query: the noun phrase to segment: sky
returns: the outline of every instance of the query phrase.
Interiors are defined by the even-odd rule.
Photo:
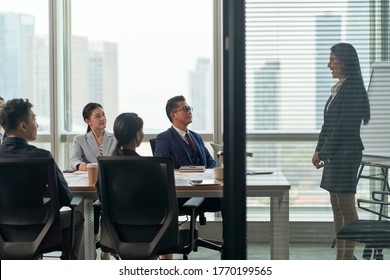
[[[119,63],[119,85],[120,99],[119,110],[140,112],[146,124],[150,126],[156,126],[156,122],[163,127],[169,125],[164,110],[166,100],[172,96],[182,94],[188,91],[188,71],[195,69],[196,59],[202,57],[211,58],[212,44],[212,26],[211,15],[212,1],[206,0],[194,0],[190,1],[176,0],[167,2],[158,0],[148,1],[131,1],[115,0],[105,1],[106,5],[97,6],[96,1],[74,1],[72,8],[72,30],[73,34],[87,37],[91,40],[100,40],[118,43]]]
[[[170,125],[164,111],[166,100],[170,97],[188,92],[188,79],[189,71],[194,70],[198,58],[212,58],[212,0],[170,0],[169,2],[157,0],[140,1],[108,0],[83,0],[71,2],[72,20],[72,35],[86,37],[90,41],[102,41],[118,44],[119,90],[119,112],[130,111],[138,112],[144,119],[145,127],[166,127]],[[35,15],[36,34],[48,34],[48,0],[0,0],[0,11],[21,13],[22,12]]]
[[[188,80],[189,71],[194,70],[197,58],[208,58],[212,60],[212,20],[213,0],[172,0],[168,1],[154,0],[143,1],[129,0],[72,0],[72,35],[85,37],[91,40],[110,42],[118,44],[119,90],[119,112],[130,111],[138,112],[145,120],[145,127],[154,128],[166,127],[170,125],[165,115],[164,106],[166,100],[172,96],[188,92]],[[301,119],[304,114],[309,129],[315,112],[315,105],[314,63],[308,64],[304,72],[295,71],[304,60],[314,59],[314,38],[313,22],[298,21],[301,26],[291,23],[301,16],[309,14],[314,22],[316,16],[328,11],[335,13],[345,13],[348,8],[347,1],[331,0],[321,3],[311,0],[303,0],[299,2],[292,0],[283,0],[284,5],[291,3],[290,7],[283,9],[279,8],[278,1],[261,2],[257,0],[247,0],[247,7],[258,6],[258,18],[266,32],[258,34],[260,38],[268,38],[270,33],[275,34],[275,41],[271,43],[268,59],[275,58],[282,61],[279,105],[282,128],[291,129],[291,119]],[[0,11],[24,12],[36,15],[36,34],[48,34],[48,0],[0,0]],[[292,95],[291,87],[297,84],[305,84],[305,90],[300,93],[304,99],[303,109],[291,108]],[[279,34],[291,32],[292,40],[309,39],[306,46],[299,45],[297,49],[291,44],[279,44]],[[278,7],[278,12],[270,15],[268,9],[273,8]],[[291,82],[291,71],[298,73],[296,78]],[[248,77],[255,71],[250,69],[248,73]],[[261,58],[258,67],[265,61]],[[262,46],[257,48],[264,52]],[[282,21],[279,15],[283,15]],[[268,13],[266,18],[264,13]]]

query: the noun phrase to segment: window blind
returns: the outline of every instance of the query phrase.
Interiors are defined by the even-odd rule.
[[[275,167],[282,170],[292,186],[290,201],[292,207],[310,207],[327,209],[329,205],[328,193],[319,188],[322,173],[312,166],[311,160],[316,144],[314,135],[320,131],[323,120],[323,111],[325,103],[330,95],[330,89],[338,80],[332,79],[331,72],[327,66],[331,47],[338,42],[348,42],[357,49],[366,89],[370,80],[371,68],[374,62],[384,58],[381,47],[388,38],[387,31],[383,29],[383,22],[388,19],[388,10],[380,0],[336,0],[321,1],[317,0],[275,0],[271,1],[247,0],[245,4],[246,18],[246,113],[248,141],[247,150],[255,155],[246,164],[250,167]],[[362,186],[359,196],[367,196],[368,187]],[[250,205],[261,205],[261,201],[250,201]],[[311,135],[306,139],[296,136]],[[330,210],[327,218],[331,221]],[[298,218],[292,214],[292,219]]]

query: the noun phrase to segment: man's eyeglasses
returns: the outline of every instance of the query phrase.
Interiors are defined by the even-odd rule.
[[[193,111],[193,107],[189,106],[186,106],[181,109],[174,111],[175,112],[183,111],[188,112],[189,111]]]

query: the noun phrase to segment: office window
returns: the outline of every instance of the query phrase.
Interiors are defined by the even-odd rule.
[[[69,122],[71,131],[79,133],[85,131],[86,127],[81,115],[82,108],[89,102],[97,102],[103,105],[108,119],[107,130],[112,131],[112,124],[118,114],[125,111],[136,112],[144,121],[144,133],[158,133],[168,128],[171,124],[165,114],[165,104],[169,97],[183,94],[194,108],[192,129],[202,132],[211,132],[213,128],[212,56],[213,32],[212,12],[213,4],[210,0],[127,1],[115,0],[103,0],[101,1],[72,1],[71,11],[72,41],[72,91],[69,97],[71,106]]]
[[[0,95],[6,100],[14,98],[28,98],[34,106],[33,109],[37,116],[36,118],[39,125],[38,133],[49,133],[50,129],[50,94],[49,71],[49,42],[48,38],[49,30],[49,9],[47,0],[2,0],[0,3]]]
[[[381,16],[373,17],[369,14],[380,6],[380,1],[350,1],[346,0],[330,1],[307,0],[301,1],[272,1],[246,0],[246,64],[247,132],[250,139],[247,144],[247,150],[254,153],[254,158],[248,159],[248,167],[275,167],[281,169],[292,185],[290,201],[294,214],[294,208],[320,209],[325,218],[331,220],[331,211],[327,209],[330,205],[327,192],[319,188],[322,171],[314,168],[311,163],[311,158],[316,146],[315,134],[319,132],[323,119],[323,107],[330,94],[330,88],[335,83],[327,66],[331,46],[340,42],[348,42],[354,45],[357,50],[366,87],[369,83],[371,62],[375,59],[382,59],[374,46],[376,41],[380,41],[381,31],[372,32],[381,24]],[[359,184],[358,196],[367,197],[368,187]],[[261,205],[261,201],[250,201],[248,205]],[[297,217],[292,214],[292,220]],[[307,211],[308,216],[313,212]]]

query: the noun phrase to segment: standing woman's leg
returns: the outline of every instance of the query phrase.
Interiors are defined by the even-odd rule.
[[[350,223],[358,219],[358,216],[355,204],[355,194],[351,194],[345,193],[347,194],[337,194],[337,196],[339,203],[339,207],[341,211],[343,217],[343,221],[344,221],[343,225]],[[350,260],[354,259],[354,255],[355,243],[354,241],[345,240],[343,258],[341,259]]]
[[[336,193],[330,193],[330,200],[332,208],[334,222],[334,226],[335,236],[336,237],[338,232],[344,224],[343,216],[339,206],[339,201],[338,197]],[[343,259],[344,253],[345,242],[344,240],[336,239],[336,247],[337,251],[336,256],[336,260],[340,260]]]

